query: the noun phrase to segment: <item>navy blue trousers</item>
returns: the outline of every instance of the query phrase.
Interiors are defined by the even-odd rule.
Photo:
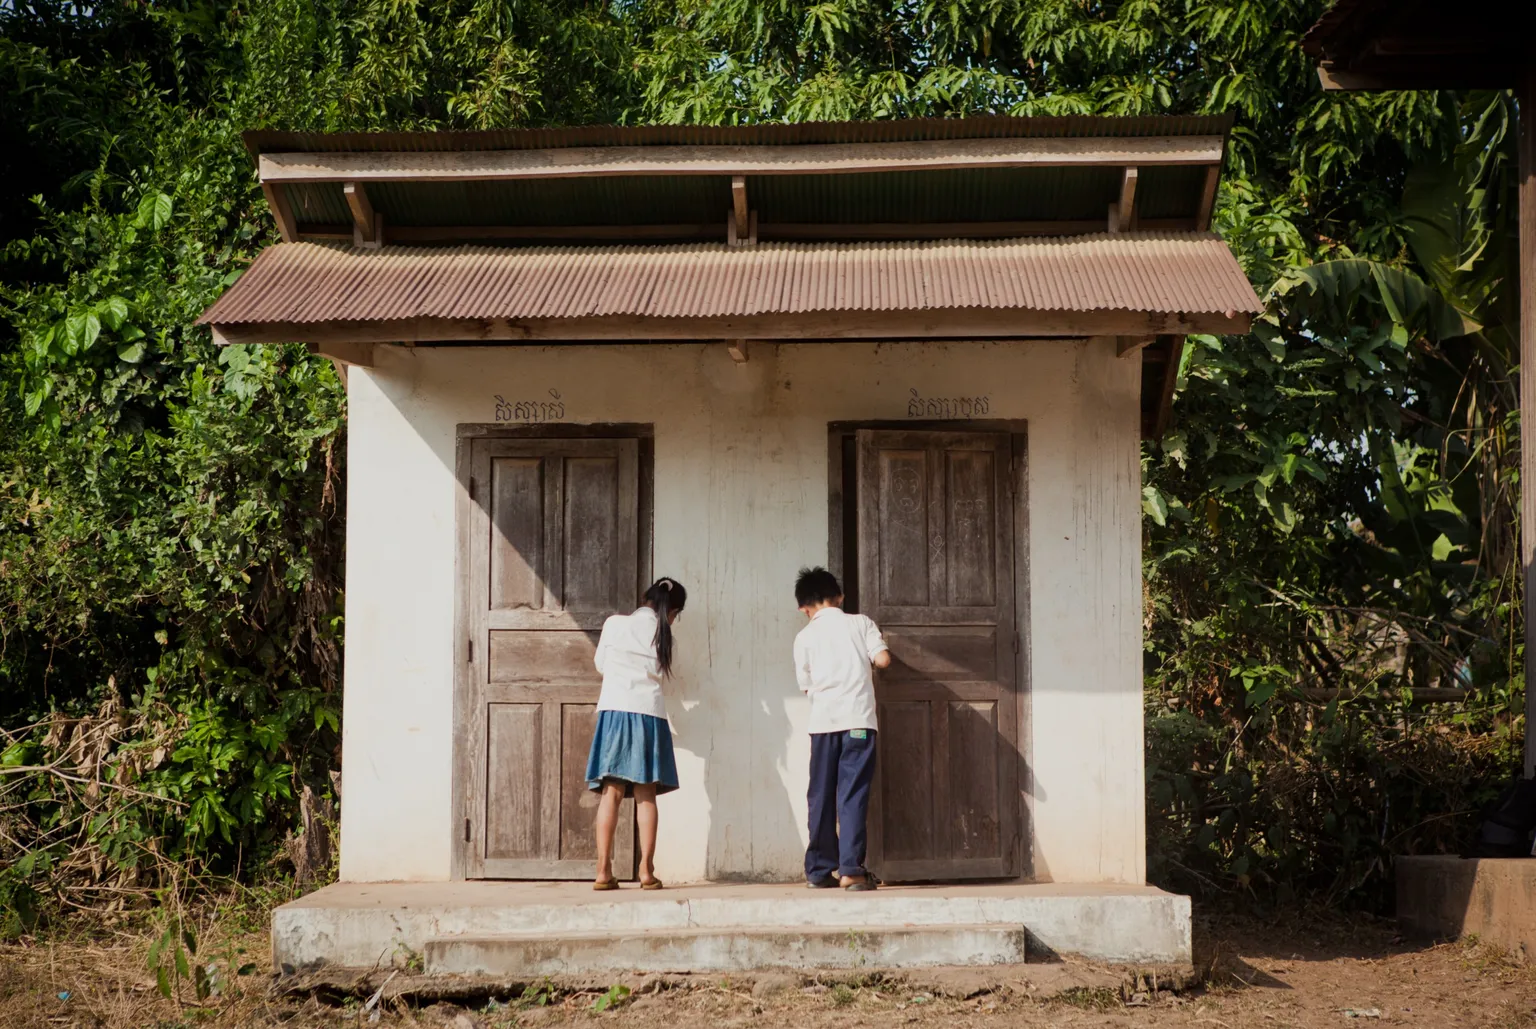
[[[810,840],[805,859],[805,871],[808,880],[821,880],[837,875],[856,877],[865,875],[866,825],[870,793],[876,762],[876,732],[872,730],[854,730],[863,734],[861,739],[848,732],[812,733],[808,796],[809,832]]]

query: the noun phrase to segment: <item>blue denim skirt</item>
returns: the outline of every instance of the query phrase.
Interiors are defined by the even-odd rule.
[[[665,719],[639,713],[605,710],[599,712],[586,769],[585,779],[590,790],[600,790],[605,779],[624,782],[626,796],[632,796],[634,784],[656,784],[658,795],[676,790],[679,786],[669,724]]]

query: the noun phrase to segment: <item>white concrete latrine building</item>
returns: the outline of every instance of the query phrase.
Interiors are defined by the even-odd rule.
[[[604,128],[465,133],[246,136],[282,235],[202,318],[225,344],[303,343],[336,361],[349,389],[347,602],[340,883],[277,911],[273,944],[281,966],[372,965],[393,947],[425,953],[429,970],[498,973],[839,963],[832,934],[870,932],[866,962],[909,965],[1021,960],[1030,946],[1135,961],[1189,961],[1188,901],[1145,886],[1139,444],[1165,424],[1185,334],[1244,332],[1259,302],[1226,245],[1207,231],[1228,122],[1210,118],[974,119],[786,126]],[[825,563],[844,581],[848,605],[881,623],[896,659],[877,679],[881,726],[869,865],[889,887],[871,895],[824,897],[791,890],[806,846],[807,709],[790,665],[796,569]],[[592,796],[582,780],[599,682],[590,660],[600,624],[664,573],[690,589],[668,701],[683,787],[662,799],[657,869],[676,890],[592,895]],[[619,863],[633,865],[633,827],[622,826]]]

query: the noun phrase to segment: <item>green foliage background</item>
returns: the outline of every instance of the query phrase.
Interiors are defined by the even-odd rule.
[[[100,906],[173,874],[257,874],[274,859],[305,784],[324,792],[338,759],[344,396],[329,366],[297,348],[216,349],[192,320],[275,234],[237,133],[255,127],[332,130],[635,122],[735,122],[925,116],[1235,112],[1236,120],[1217,221],[1271,309],[1252,336],[1190,341],[1172,434],[1146,451],[1148,785],[1152,877],[1175,888],[1383,903],[1389,853],[1454,846],[1494,784],[1517,767],[1523,682],[1513,529],[1517,476],[1510,268],[1510,104],[1501,95],[1322,94],[1298,40],[1324,0],[715,0],[439,0],[300,0],[68,3],[0,3],[0,530],[0,908],[14,933],[46,906]],[[1467,691],[1452,703],[1426,700],[1449,687]]]

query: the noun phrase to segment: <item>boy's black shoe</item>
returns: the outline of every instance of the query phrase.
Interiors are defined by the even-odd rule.
[[[872,891],[876,889],[876,884],[871,876],[866,875],[863,879],[852,882],[843,888],[848,891]]]
[[[839,880],[835,877],[829,877],[821,879],[808,879],[806,884],[808,888],[815,889],[820,889],[835,888],[839,886]]]

